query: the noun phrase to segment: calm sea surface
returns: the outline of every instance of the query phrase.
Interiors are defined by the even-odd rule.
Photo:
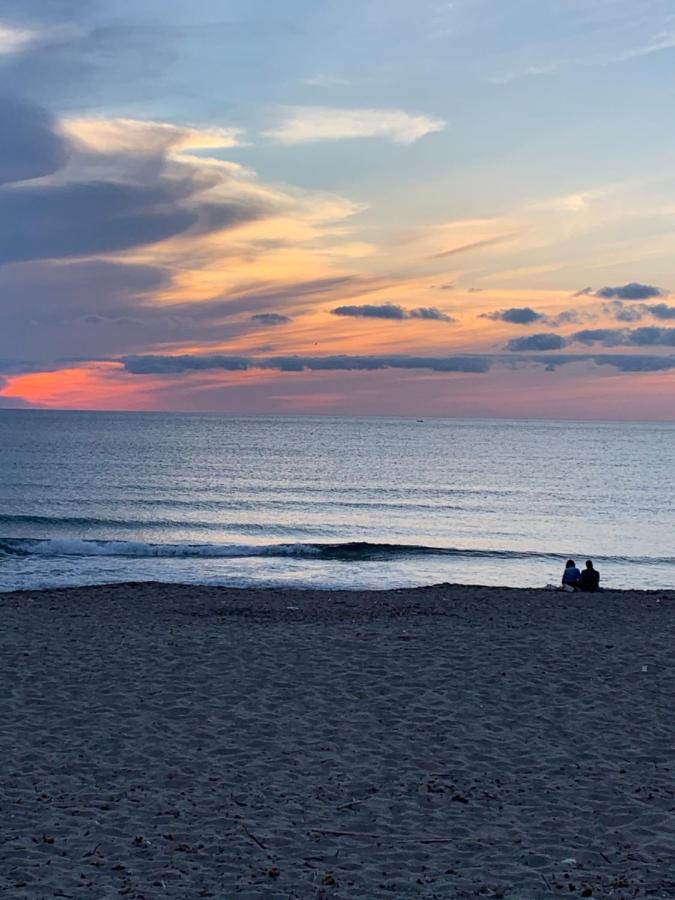
[[[675,587],[675,425],[466,420],[342,418],[237,418],[209,415],[140,414],[1,411],[0,416],[0,590],[135,580],[158,580],[232,585],[383,588],[450,582],[536,586],[559,581],[565,558],[593,558],[606,586]]]

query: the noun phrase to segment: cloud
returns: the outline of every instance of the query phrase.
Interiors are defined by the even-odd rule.
[[[565,310],[554,316],[545,317],[546,322],[554,327],[556,327],[567,324],[577,324],[580,320],[579,313],[575,310]]]
[[[52,174],[65,166],[69,155],[69,149],[65,140],[56,133],[54,122],[47,112],[30,103],[6,97],[0,97],[0,185],[43,177]]]
[[[511,340],[506,344],[506,349],[512,352],[559,350],[566,346],[566,341],[562,336],[552,333],[540,333],[525,337],[517,338]]]
[[[439,310],[435,307],[419,307],[409,311],[409,318],[428,320],[451,322],[457,321],[451,316]]]
[[[627,322],[633,322],[641,320],[648,311],[650,307],[640,306],[627,306],[621,301],[615,300],[610,303],[603,305],[603,311],[618,321]]]
[[[353,109],[313,106],[299,107],[282,107],[282,120],[278,126],[264,132],[264,136],[279,143],[290,145],[315,142],[378,137],[390,139],[397,143],[411,144],[428,134],[442,130],[445,126],[445,121],[426,115],[409,113],[395,109]]]
[[[663,296],[663,292],[660,288],[650,285],[632,282],[622,286],[607,286],[600,289],[595,292],[595,296],[605,299],[610,299],[615,298],[621,300],[643,300]]]
[[[162,375],[173,376],[211,370],[246,371],[253,369],[265,369],[288,373],[307,371],[348,371],[425,370],[441,373],[485,374],[496,366],[508,364],[511,369],[514,365],[540,366],[550,371],[562,365],[590,363],[599,366],[609,366],[623,372],[650,372],[675,370],[675,356],[658,356],[619,354],[574,354],[516,357],[495,354],[491,355],[459,355],[440,357],[393,355],[368,355],[364,356],[336,355],[323,357],[287,356],[256,358],[218,355],[146,356],[123,357],[119,361],[128,373],[138,375]]]
[[[158,156],[172,152],[176,153],[212,149],[216,150],[241,146],[242,130],[236,127],[222,128],[199,128],[158,121],[124,118],[74,117],[63,120],[61,131],[91,152],[102,154],[141,154],[145,156]]]
[[[36,39],[37,33],[25,28],[18,28],[7,25],[0,24],[0,56],[16,53],[22,50]]]
[[[72,257],[116,251],[156,242],[185,231],[198,222],[196,213],[183,207],[184,187],[167,182],[149,187],[109,182],[85,182],[58,186],[46,185],[35,188],[5,188],[0,191],[0,262]]]
[[[61,134],[48,114],[33,105],[3,97],[0,101],[0,207],[0,263],[42,259],[57,259],[111,253],[161,241],[185,232],[202,233],[226,230],[270,215],[292,198],[255,188],[246,172],[236,165],[212,163],[194,157],[191,161],[171,159],[170,153],[188,148],[226,143],[229,135],[167,125],[118,120],[73,124]],[[44,176],[58,174],[58,178],[45,181]]]
[[[512,308],[484,313],[479,317],[497,321],[502,321],[515,324],[527,325],[545,318],[543,315],[528,307]]]
[[[625,373],[655,372],[675,370],[675,356],[632,355],[626,354],[567,354],[562,356],[549,356],[539,359],[532,357],[528,360],[524,358],[519,361],[545,365],[548,371],[553,371],[557,366],[584,363],[591,363],[597,366],[608,366]]]
[[[261,313],[250,316],[252,321],[258,324],[269,326],[276,326],[290,323],[293,320],[288,316],[276,313]]]
[[[572,336],[572,340],[589,345],[596,343],[601,343],[606,346],[628,345],[639,346],[675,346],[675,328],[663,328],[655,326],[646,326],[633,329],[599,329],[579,331]]]
[[[192,355],[177,356],[139,356],[125,357],[120,360],[126,371],[137,375],[158,374],[172,375],[189,372],[209,370],[243,371],[254,368],[271,369],[284,372],[317,371],[374,371],[386,369],[426,369],[439,372],[484,373],[490,369],[492,361],[483,356],[416,357],[400,355],[382,356],[361,356],[339,355],[323,357],[290,356],[259,359],[218,355],[201,356]]]
[[[394,320],[403,320],[407,318],[407,312],[400,306],[389,303],[381,305],[346,305],[335,308],[331,311],[333,315],[349,317],[376,318]]]
[[[517,236],[515,232],[458,245],[449,249],[434,253],[427,258],[431,259],[441,259],[478,249],[500,244],[511,240]]]
[[[55,124],[45,112],[27,103],[0,99],[0,185],[0,263],[42,259],[58,259],[116,252],[154,243],[190,231],[196,234],[225,230],[269,216],[291,201],[291,197],[258,188],[242,167],[199,160],[178,160],[170,156],[174,150],[226,139],[212,134],[153,123],[142,126],[124,119],[85,128],[72,126],[70,144],[57,130]],[[27,179],[59,174],[50,181],[26,184]],[[141,165],[135,157],[144,156]]]
[[[335,315],[349,317],[374,318],[400,321],[404,320],[415,319],[454,322],[453,317],[433,307],[421,307],[409,310],[397,305],[388,303],[380,305],[347,305],[334,308],[331,312]]]
[[[675,319],[675,306],[670,306],[662,303],[648,306],[647,309],[652,316],[659,319]]]
[[[675,48],[675,32],[670,28],[661,28],[659,31],[634,46],[613,50],[591,50],[584,56],[573,54],[535,64],[526,65],[492,75],[487,80],[496,85],[506,85],[521,79],[554,74],[566,67],[603,67],[633,60]],[[633,31],[642,23],[638,20],[633,23]],[[640,13],[646,12],[640,7],[634,7]],[[607,5],[608,9],[614,5],[611,1]],[[668,23],[670,19],[666,18],[663,24]]]
[[[597,329],[588,329],[579,331],[572,335],[572,340],[583,344],[590,345],[597,343],[601,343],[607,346],[615,346],[625,343],[625,332],[619,329],[603,328]]]
[[[628,333],[628,343],[635,345],[644,346],[662,345],[665,346],[675,346],[675,328],[662,328],[654,326],[647,326],[634,329]]]
[[[84,261],[46,261],[0,266],[0,356],[20,354],[27,357],[46,358],[55,355],[81,354],[83,349],[95,356],[147,352],[154,347],[194,345],[202,342],[229,341],[250,333],[252,322],[241,320],[242,314],[270,315],[268,309],[292,303],[294,307],[313,306],[327,297],[361,295],[369,290],[369,280],[344,276],[296,282],[283,285],[261,282],[200,301],[190,298],[157,302],[156,296],[173,293],[173,270],[164,267],[93,259]]]
[[[303,79],[303,83],[308,86],[315,87],[334,87],[347,86],[351,84],[349,80],[342,77],[322,74],[317,74]]]

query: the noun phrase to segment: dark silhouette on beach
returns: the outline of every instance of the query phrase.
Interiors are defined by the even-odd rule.
[[[600,577],[599,572],[595,569],[591,560],[586,560],[586,568],[580,573],[580,577],[577,585],[576,586],[578,590],[586,592],[595,592],[599,590],[599,585]]]

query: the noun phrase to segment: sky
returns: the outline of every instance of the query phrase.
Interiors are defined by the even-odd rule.
[[[675,420],[675,122],[670,114],[675,93],[675,0],[193,0],[2,0],[0,24],[0,408],[160,410],[255,413]]]

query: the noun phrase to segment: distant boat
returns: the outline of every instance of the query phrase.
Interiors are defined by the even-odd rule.
[[[425,421],[422,419],[419,419],[415,420],[419,423],[421,423]]]

